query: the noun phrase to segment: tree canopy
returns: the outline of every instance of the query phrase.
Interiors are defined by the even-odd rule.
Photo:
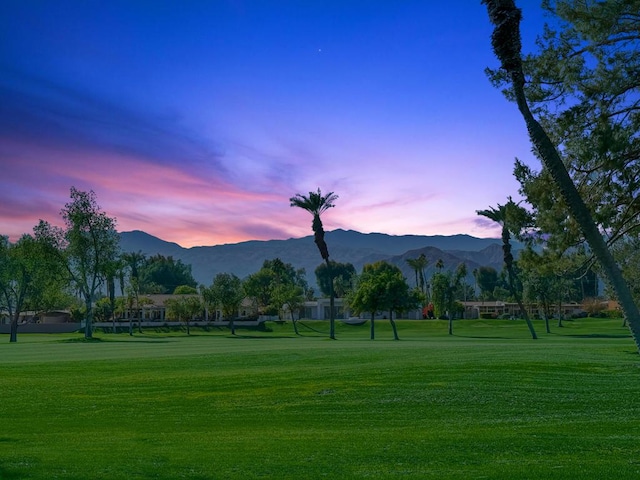
[[[119,255],[119,237],[116,230],[116,221],[100,209],[94,191],[85,192],[72,187],[70,191],[70,200],[60,212],[66,227],[62,228],[53,226],[43,220],[34,228],[35,236],[43,245],[47,245],[49,254],[54,258],[58,259],[60,268],[65,268],[74,287],[83,296],[86,311],[85,338],[92,338],[93,300],[104,279],[104,273]]]

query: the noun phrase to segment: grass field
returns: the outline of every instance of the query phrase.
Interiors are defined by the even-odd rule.
[[[531,341],[523,321],[457,321],[450,337],[444,321],[398,321],[400,341],[394,342],[387,322],[377,322],[377,340],[369,341],[369,324],[360,326],[338,325],[336,342],[303,327],[301,337],[294,337],[291,325],[270,324],[270,332],[240,331],[235,338],[225,331],[185,333],[97,334],[94,342],[84,342],[80,335],[19,335],[17,344],[9,344],[7,335],[0,338],[0,479],[313,479],[317,478],[498,479],[640,479],[640,358],[626,328],[617,320],[579,319],[545,334],[542,323],[536,323],[540,339]],[[315,322],[313,327],[326,330],[326,324]]]

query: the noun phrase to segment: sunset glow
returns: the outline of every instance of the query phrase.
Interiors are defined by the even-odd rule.
[[[186,247],[305,236],[311,234],[309,214],[289,207],[289,197],[319,188],[339,194],[336,206],[323,216],[326,231],[338,228],[394,234],[499,236],[498,228],[474,212],[519,196],[512,172],[515,156],[536,166],[523,122],[516,111],[488,81],[483,68],[497,65],[490,48],[491,27],[481,1],[457,2],[300,2],[238,1],[149,3],[145,2],[69,2],[4,2],[0,7],[0,220],[0,232],[14,240],[44,219],[59,225],[59,211],[69,199],[69,187],[95,191],[101,208],[117,219],[118,231],[141,230]],[[538,1],[522,1],[524,46],[532,45],[544,22]]]

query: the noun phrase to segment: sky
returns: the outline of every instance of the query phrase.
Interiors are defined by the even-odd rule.
[[[325,230],[343,229],[391,234],[499,236],[499,228],[475,212],[518,197],[518,184],[512,174],[515,157],[539,169],[517,108],[488,82],[484,69],[499,66],[490,48],[491,23],[480,0],[449,2],[426,0],[103,0],[3,0],[0,4],[0,233],[14,240],[33,229],[40,219],[61,226],[60,211],[69,200],[70,187],[95,192],[100,207],[117,221],[117,231],[141,230],[185,247],[310,236],[312,215],[289,204],[292,196],[318,190],[337,193],[338,201],[322,217]],[[521,0],[523,48],[531,50],[545,20],[538,0]]]

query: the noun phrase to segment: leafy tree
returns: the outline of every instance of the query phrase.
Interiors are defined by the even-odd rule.
[[[614,249],[614,255],[618,258],[624,275],[627,280],[633,296],[636,302],[640,302],[640,238],[631,236],[627,236],[616,243]],[[597,296],[595,293],[591,296]]]
[[[370,334],[371,339],[375,339],[375,316],[378,311],[388,310],[395,340],[399,339],[395,322],[393,318],[393,312],[402,312],[418,306],[421,301],[414,291],[410,290],[399,268],[384,261],[379,261],[374,263],[364,265],[362,274],[357,278],[356,287],[347,299],[350,307],[355,313],[370,312],[371,317]]]
[[[277,258],[272,260],[265,260],[260,270],[248,276],[244,281],[244,287],[246,295],[255,301],[258,311],[262,313],[271,310],[279,312],[286,301],[282,299],[288,295],[282,295],[282,291],[290,291],[289,287],[293,286],[300,287],[304,294],[308,289],[308,285],[305,278],[305,269],[295,269],[291,264],[283,262],[281,259]]]
[[[493,300],[493,293],[498,283],[498,271],[492,267],[486,266],[480,266],[476,271],[475,277],[478,287],[480,290],[480,296],[485,300]]]
[[[246,295],[252,299],[255,303],[259,313],[264,313],[272,303],[272,293],[273,287],[276,281],[276,274],[270,269],[262,267],[261,270],[250,275],[245,279],[244,284]]]
[[[330,296],[332,290],[331,285],[333,281],[333,293],[339,298],[344,297],[352,288],[352,281],[356,273],[355,267],[350,263],[343,263],[337,262],[330,260],[330,267],[326,264],[320,264],[315,270],[315,274],[318,285],[323,295]]]
[[[41,220],[34,230],[37,239],[48,245],[50,254],[55,256],[66,269],[73,284],[84,300],[86,313],[85,338],[92,338],[93,307],[92,303],[104,277],[104,273],[110,264],[115,261],[119,254],[119,239],[115,226],[115,220],[102,211],[97,202],[94,191],[84,192],[72,187],[70,193],[71,201],[64,206],[61,215],[65,225],[64,229],[52,226],[46,222]]]
[[[314,239],[322,258],[327,264],[330,278],[331,276],[331,268],[328,248],[324,239],[325,234],[321,218],[321,214],[330,208],[334,207],[334,203],[339,197],[331,191],[323,196],[319,188],[316,192],[310,192],[308,197],[298,193],[293,197],[290,198],[290,206],[301,208],[311,213],[313,217],[312,226],[312,230],[314,233]],[[335,305],[333,289],[333,280],[329,283],[331,291],[329,296],[330,300],[330,338],[335,340]]]
[[[570,117],[586,112],[592,120],[581,125],[587,128],[560,143],[559,138],[552,138],[547,131],[554,133],[547,120],[552,120],[538,110],[533,110],[546,124],[546,129],[535,117],[529,105],[529,100],[537,101],[535,95],[525,89],[525,72],[521,55],[520,23],[521,13],[512,0],[483,0],[487,5],[489,17],[495,27],[492,36],[492,47],[501,64],[504,77],[511,88],[509,95],[515,101],[527,127],[534,150],[557,189],[569,212],[601,266],[618,297],[638,349],[640,350],[640,313],[627,284],[596,223],[599,215],[594,215],[581,195],[563,161],[558,145],[564,149],[573,143],[579,146],[576,150],[583,158],[594,157],[596,162],[606,166],[616,157],[631,165],[637,157],[639,139],[636,134],[640,109],[637,104],[638,54],[632,50],[637,47],[638,2],[599,2],[595,4],[573,1],[558,1],[556,13],[566,16],[566,22],[549,49],[553,70],[569,72],[558,84],[566,88],[565,92],[556,92],[555,101],[550,108],[550,113],[558,106],[568,106],[565,126],[569,128],[580,123]],[[618,170],[621,179],[632,179],[629,190],[635,198],[639,176],[624,168]],[[622,76],[610,75],[616,65],[621,66]],[[594,132],[596,143],[580,142]],[[622,99],[630,101],[623,109]],[[605,171],[604,179],[614,177]],[[597,178],[599,170],[592,170],[592,174]],[[629,145],[624,147],[625,137]]]
[[[245,294],[242,282],[236,275],[227,273],[220,273],[215,276],[212,284],[209,288],[210,293],[210,297],[216,305],[221,307],[223,319],[229,320],[229,326],[233,335],[235,335],[235,329],[234,320],[245,296]]]
[[[181,285],[177,287],[176,288],[173,292],[174,295],[193,295],[198,294],[198,290],[194,287],[189,285]]]
[[[10,243],[7,237],[0,235],[0,308],[4,307],[10,316],[10,342],[17,342],[18,323],[20,315],[28,304],[38,304],[36,298],[44,293],[55,274],[55,269],[48,268],[47,263],[48,259],[43,255],[44,251],[35,239],[29,235],[23,235],[15,244]]]
[[[139,285],[141,293],[163,293],[165,294],[173,292],[178,286],[185,285],[193,287],[197,287],[197,283],[192,274],[191,265],[186,265],[180,260],[176,260],[171,256],[166,257],[159,254],[148,258],[144,264],[137,267],[138,273]]]
[[[547,0],[542,3],[550,22],[538,39],[538,51],[525,57],[522,65],[526,80],[523,89],[530,108],[557,149],[564,164],[580,195],[587,205],[594,221],[610,244],[628,232],[637,231],[640,223],[640,211],[637,206],[637,191],[640,184],[640,139],[637,134],[640,123],[640,106],[637,99],[640,88],[638,80],[640,69],[638,34],[640,24],[638,0],[612,1]],[[581,240],[580,225],[569,215],[568,206],[548,171],[534,172],[517,161],[517,168],[526,175],[520,177],[526,196],[538,210],[538,221],[545,232],[553,234],[551,242],[565,247]],[[508,86],[509,77],[506,72],[493,72],[493,80],[497,85]]]
[[[432,284],[433,292],[432,297],[435,315],[440,318],[446,315],[448,322],[448,334],[453,335],[453,319],[455,315],[456,296],[458,292],[462,290],[462,280],[466,272],[466,267],[461,267],[465,263],[461,263],[458,267],[455,272],[450,271],[442,272],[435,272],[432,278]]]
[[[282,283],[276,285],[272,292],[275,303],[282,308],[286,305],[286,306],[289,311],[293,325],[295,334],[299,335],[295,315],[295,311],[299,310],[305,301],[304,290],[301,286],[290,283]]]
[[[111,319],[115,310],[112,306],[109,297],[104,297],[95,302],[94,311],[94,318],[99,322],[106,322]]]
[[[516,285],[517,281],[516,271],[514,267],[514,260],[511,250],[511,232],[514,231],[518,236],[524,227],[529,225],[531,221],[525,210],[509,198],[508,202],[504,205],[500,205],[496,208],[491,207],[487,210],[480,210],[476,211],[477,214],[488,218],[501,225],[501,232],[504,263],[508,274],[508,288],[518,304],[521,313],[524,318],[533,339],[538,339],[533,325],[523,304],[519,290]]]
[[[184,294],[169,298],[165,301],[166,313],[168,318],[177,320],[186,323],[187,335],[190,335],[190,321],[202,311],[202,303],[199,296]]]

